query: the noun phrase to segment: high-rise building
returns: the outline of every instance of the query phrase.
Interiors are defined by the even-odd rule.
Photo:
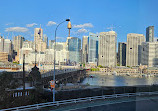
[[[23,37],[20,35],[16,36],[13,38],[13,50],[18,53],[19,51],[20,48],[21,50],[24,40],[25,40],[24,37]]]
[[[4,39],[1,35],[0,37],[0,52],[3,52],[4,50]]]
[[[4,42],[4,52],[8,53],[8,60],[11,61],[12,61],[12,41],[8,39],[5,39]]]
[[[99,65],[111,67],[115,67],[116,65],[116,48],[117,38],[116,40],[117,35],[115,31],[111,31],[107,32],[101,32],[99,36]]]
[[[70,62],[78,63],[81,62],[81,52],[80,54],[81,48],[81,40],[79,38],[75,37],[70,37],[72,38],[68,38],[68,44],[69,58]]]
[[[53,45],[55,41],[56,40],[49,40],[49,49],[53,49]]]
[[[3,55],[5,59],[4,61],[12,61],[12,44],[11,40],[7,39],[5,39],[2,37],[0,37],[0,49],[1,55],[1,59],[3,59]],[[2,61],[4,60],[0,60]]]
[[[132,33],[128,34],[127,35],[127,41],[126,56],[126,66],[136,66],[140,65],[141,61],[141,43],[144,42],[145,42],[145,36],[143,34],[139,34]]]
[[[83,36],[82,41],[82,61],[83,63],[87,63],[88,61],[88,36]]]
[[[39,52],[44,52],[46,49],[46,44],[43,40],[43,29],[39,28],[35,28],[34,31],[34,40],[36,47],[36,51]]]
[[[22,48],[34,48],[34,45],[32,41],[29,41],[27,40],[23,42],[23,44]]]
[[[12,43],[10,39],[5,39],[4,42],[4,52],[7,52],[10,56],[12,53]]]
[[[96,63],[97,65],[98,61],[98,46],[99,34],[89,33],[88,42],[88,62],[91,63]]]
[[[45,34],[44,39],[45,44],[46,42],[46,46],[48,49],[48,38]]]
[[[154,42],[154,26],[150,26],[146,28],[146,42]]]
[[[120,42],[118,44],[118,62],[120,66],[126,66],[126,43]]]
[[[149,67],[154,67],[158,66],[158,42],[144,42],[142,43],[141,56],[141,64],[143,65],[147,65]]]

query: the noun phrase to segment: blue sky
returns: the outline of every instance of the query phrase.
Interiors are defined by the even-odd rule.
[[[70,18],[73,26],[71,30],[71,36],[82,38],[83,35],[88,35],[88,32],[96,33],[109,31],[111,30],[107,28],[112,26],[116,28],[112,29],[117,32],[117,42],[126,42],[126,37],[128,33],[139,33],[145,35],[146,27],[151,25],[155,25],[155,37],[158,37],[158,13],[157,15],[158,7],[158,0],[1,0],[0,3],[1,4],[0,9],[0,33],[6,38],[12,39],[12,36],[17,35],[22,35],[29,40],[33,40],[34,28],[39,27],[41,23],[45,35],[46,34],[49,39],[54,39],[54,32],[57,24],[61,22],[67,18]],[[63,23],[58,29],[57,33],[58,41],[65,41],[68,34],[67,23]],[[27,23],[28,24],[32,25],[32,27],[27,27]],[[47,25],[49,21],[51,21],[48,27]]]

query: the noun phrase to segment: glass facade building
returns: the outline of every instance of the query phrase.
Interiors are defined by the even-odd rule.
[[[99,38],[98,37],[99,35],[98,34],[90,33],[89,32],[88,43],[88,62],[91,63],[97,63],[98,61],[98,42]]]
[[[146,28],[146,42],[154,42],[154,26],[150,26]]]
[[[72,38],[68,39],[68,45],[69,57],[69,61],[72,62],[78,63],[81,62],[81,40],[79,38],[75,37],[70,37]]]
[[[126,66],[126,43],[120,42],[119,41],[118,48],[118,57],[119,65],[122,66]]]

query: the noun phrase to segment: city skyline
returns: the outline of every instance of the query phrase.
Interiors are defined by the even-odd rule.
[[[130,1],[122,0],[121,2],[116,0],[109,1],[109,0],[96,2],[96,0],[90,1],[89,0],[85,1],[73,1],[71,0],[60,3],[57,1],[52,1],[44,2],[39,0],[38,2],[34,1],[22,1],[17,0],[10,4],[7,0],[1,2],[2,6],[0,12],[2,14],[0,24],[2,24],[0,27],[0,34],[6,38],[12,39],[12,36],[22,35],[28,40],[33,40],[33,34],[34,28],[42,26],[44,32],[48,37],[49,41],[54,39],[54,32],[56,25],[66,18],[70,18],[72,23],[71,36],[74,37],[79,37],[81,40],[83,35],[87,36],[90,32],[97,33],[110,31],[111,29],[110,27],[116,27],[112,29],[118,34],[117,35],[117,42],[126,42],[127,34],[130,33],[137,33],[146,35],[146,27],[151,26],[155,26],[155,37],[158,36],[157,32],[158,26],[157,28],[158,21],[156,20],[157,16],[154,12],[158,8],[155,6],[157,1],[151,0],[152,1],[144,0],[138,0]],[[63,24],[59,29],[57,35],[59,43],[60,42],[66,41],[66,37],[68,36],[68,30],[66,27],[67,24]],[[34,4],[37,4],[36,8]],[[20,9],[23,9],[22,13]],[[19,7],[15,7],[15,5],[18,6]],[[64,7],[62,8],[60,10],[60,7]],[[56,4],[58,5],[51,5]]]

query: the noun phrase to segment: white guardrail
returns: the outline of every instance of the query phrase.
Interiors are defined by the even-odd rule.
[[[68,104],[73,103],[77,103],[89,101],[99,100],[111,98],[127,97],[138,96],[153,95],[154,95],[158,94],[158,91],[154,91],[156,92],[145,92],[129,93],[119,94],[107,95],[99,96],[89,97],[83,98],[73,99],[60,101],[52,102],[43,103],[30,105],[17,107],[5,109],[1,109],[0,111],[10,111],[17,110],[15,111],[29,110],[33,110],[42,108],[50,106],[56,106]]]

